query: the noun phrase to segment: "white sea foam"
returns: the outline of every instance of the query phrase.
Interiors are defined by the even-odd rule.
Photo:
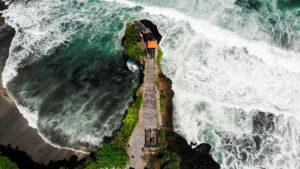
[[[7,9],[2,16],[6,17],[6,22],[16,29],[16,34],[12,42],[10,50],[10,54],[6,62],[6,65],[2,74],[3,86],[7,88],[7,84],[18,74],[17,69],[34,61],[42,56],[49,56],[57,46],[64,44],[69,41],[69,39],[72,35],[77,34],[76,29],[68,29],[64,30],[63,24],[69,24],[69,26],[78,26],[70,24],[70,20],[79,24],[87,22],[90,23],[96,20],[87,15],[83,17],[76,13],[77,9],[73,9],[65,10],[65,5],[69,2],[55,1],[48,1],[33,1],[13,3],[8,10]],[[38,129],[40,135],[46,142],[50,143],[56,147],[66,148],[50,142],[50,139],[40,132],[40,126],[47,127],[46,125],[53,126],[53,122],[59,122],[55,129],[62,131],[70,137],[70,144],[77,142],[81,142],[88,143],[92,145],[99,145],[104,135],[111,135],[113,125],[117,126],[120,122],[111,121],[111,118],[115,118],[115,116],[111,116],[103,125],[104,126],[99,132],[92,128],[85,129],[89,126],[91,127],[95,124],[98,117],[95,117],[96,113],[92,117],[93,121],[83,118],[82,113],[86,103],[82,104],[81,108],[75,111],[67,117],[61,117],[62,120],[58,120],[40,119],[38,112],[30,109],[21,105],[17,104],[18,109],[27,120],[30,126]],[[28,103],[33,104],[34,109],[38,109],[37,105],[42,104],[42,99],[31,99],[26,98]],[[126,108],[126,102],[125,104],[117,115],[123,114]],[[51,91],[44,93],[46,98],[51,92]],[[105,92],[104,95],[98,95],[97,99],[105,96]],[[72,103],[71,104],[66,106],[72,107]],[[83,121],[77,122],[78,119]],[[56,84],[48,84],[52,86]],[[40,121],[39,125],[38,127],[38,121]],[[73,148],[67,148],[73,150]]]
[[[240,32],[230,31],[206,20],[175,9],[152,6],[125,0],[107,0],[107,2],[125,7],[143,6],[143,10],[137,15],[132,15],[137,19],[150,19],[156,23],[163,36],[161,44],[164,54],[162,65],[163,71],[173,80],[173,89],[175,93],[174,101],[175,111],[174,116],[175,128],[178,132],[186,137],[188,141],[201,142],[207,142],[213,145],[213,156],[221,163],[223,168],[234,168],[244,169],[261,167],[282,168],[299,168],[299,139],[299,124],[300,96],[298,86],[300,86],[300,58],[295,50],[290,50],[283,49],[272,43],[269,37],[261,29],[260,25],[254,25],[256,21],[249,13],[249,28],[238,27]],[[255,110],[275,113],[277,118],[275,133],[264,136],[262,148],[258,152],[247,153],[248,160],[242,163],[243,147],[238,144],[244,139],[252,141],[253,131],[252,125],[253,117],[258,114]],[[14,70],[17,64],[13,64],[17,59],[10,55],[12,62],[7,61],[6,71],[12,75],[5,75],[3,81],[8,82],[15,74]],[[230,153],[224,146],[224,140],[227,136],[237,147],[236,152]],[[61,39],[56,43],[49,43],[53,46],[63,42],[69,34],[61,34],[53,39]],[[44,36],[34,29],[27,33],[40,38]],[[229,2],[225,1],[218,7],[230,8]],[[257,34],[254,39],[240,34],[241,33]],[[25,22],[21,27],[29,27],[32,25]],[[274,154],[267,150],[273,147]],[[218,14],[208,12],[206,15]],[[13,44],[17,44],[17,37]],[[14,14],[10,12],[9,16]]]
[[[175,65],[178,63],[185,63],[187,66],[178,71],[183,74],[177,78],[182,78],[182,76],[187,77],[186,81],[189,85],[200,85],[197,78],[215,78],[217,83],[228,84],[233,83],[229,90],[227,90],[222,94],[226,94],[233,90],[233,88],[238,89],[236,85],[242,87],[240,92],[247,92],[244,94],[249,94],[245,87],[258,89],[266,95],[262,100],[272,103],[270,105],[267,103],[260,105],[256,102],[251,104],[251,100],[248,105],[235,104],[231,102],[224,102],[220,100],[223,104],[234,107],[239,107],[248,110],[259,109],[263,111],[268,111],[274,113],[285,113],[291,115],[300,120],[298,113],[300,100],[296,86],[300,85],[299,83],[300,63],[300,57],[293,51],[288,51],[259,40],[248,40],[243,38],[232,32],[213,25],[206,21],[193,18],[174,9],[149,6],[124,0],[117,1],[130,6],[142,6],[144,12],[150,13],[152,18],[156,21],[155,17],[165,16],[161,19],[171,19],[181,26],[187,22],[195,33],[192,38],[184,34],[181,38],[175,49],[170,49],[166,48],[165,56],[166,60],[171,59],[168,64]],[[202,51],[196,46],[204,41],[211,46],[205,47],[204,57],[198,54]],[[160,21],[157,25],[161,27],[162,33],[165,28],[164,21]],[[212,67],[204,67],[202,60],[209,61]],[[163,39],[162,46],[163,48],[169,44]],[[228,55],[228,60],[221,58],[220,55]],[[203,58],[191,57],[186,56],[186,53]],[[230,51],[237,52],[238,57],[233,54],[229,54]],[[164,35],[165,39],[172,39],[168,35]],[[256,95],[248,99],[254,99],[254,97],[260,98]],[[228,74],[214,74],[223,72]],[[202,72],[207,74],[204,75],[198,74]],[[287,91],[282,91],[282,89],[287,89]],[[183,41],[189,43],[180,43]],[[223,71],[221,72],[213,72],[215,71]],[[241,98],[237,98],[244,102]],[[269,87],[273,88],[272,91]],[[270,83],[274,83],[272,86]]]
[[[37,129],[37,121],[38,116],[37,113],[39,112],[33,112],[31,111],[27,108],[19,104],[17,104],[17,101],[8,93],[8,94],[14,101],[15,102],[18,109],[23,116],[28,122],[28,125],[33,128],[35,128]],[[57,144],[53,143],[47,138],[37,130],[39,135],[44,141],[53,146],[57,148],[59,148],[69,150],[86,154],[88,154],[88,152],[82,150],[78,150],[73,148],[61,146]],[[87,141],[88,140],[91,138],[89,137],[87,137]],[[82,141],[86,141],[86,140],[82,140]]]
[[[207,142],[213,144],[213,156],[222,164],[222,168],[236,168],[251,169],[260,167],[275,168],[300,168],[300,163],[298,159],[300,146],[299,141],[300,101],[299,87],[300,83],[300,57],[296,51],[283,49],[264,39],[265,35],[254,39],[248,39],[236,33],[212,24],[202,19],[198,19],[174,9],[151,6],[147,6],[140,3],[134,3],[123,0],[117,1],[131,6],[138,5],[143,7],[143,11],[151,15],[150,19],[156,23],[163,35],[163,39],[161,43],[164,53],[163,70],[173,81],[175,113],[175,129],[184,136],[190,142]],[[262,148],[258,151],[247,152],[241,143],[246,140],[255,146],[253,130],[253,119],[257,114],[257,110],[277,114],[275,124],[275,133],[262,135]],[[237,151],[227,152],[224,141],[227,136]],[[247,158],[246,162],[242,160],[245,154]],[[252,31],[250,26],[247,30]],[[259,29],[253,25],[254,29]]]
[[[47,12],[50,4],[43,4],[38,8],[43,8],[38,10],[37,6],[34,2],[25,8],[24,7],[25,4],[17,3],[12,3],[9,8],[9,10],[5,10],[2,16],[10,19],[6,19],[6,23],[12,26],[16,29],[16,34],[11,44],[10,50],[10,54],[6,62],[2,76],[2,85],[7,89],[7,84],[11,79],[17,75],[17,68],[21,61],[27,59],[32,61],[40,54],[45,54],[50,52],[52,48],[58,45],[65,39],[55,38],[51,41],[44,42],[46,37],[48,37],[51,32],[51,29],[57,29],[53,26],[49,26],[45,27],[39,26],[38,28],[38,21],[42,18],[39,18],[39,12],[42,11]],[[29,125],[34,128],[37,128],[38,113],[30,111],[29,109],[23,106],[17,104],[18,108],[22,114],[28,121]],[[60,3],[58,1],[54,2],[55,3]],[[28,12],[24,12],[25,9]],[[31,5],[31,7],[27,7]]]

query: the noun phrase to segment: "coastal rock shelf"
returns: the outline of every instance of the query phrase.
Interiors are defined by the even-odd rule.
[[[174,132],[173,121],[173,109],[172,100],[174,93],[172,90],[172,81],[164,75],[161,69],[160,64],[163,53],[158,45],[162,37],[159,33],[156,25],[147,20],[143,20],[139,21],[135,21],[127,24],[126,32],[123,40],[123,44],[125,47],[125,53],[130,55],[128,48],[138,47],[143,51],[144,55],[137,57],[133,53],[130,59],[134,59],[142,64],[144,79],[143,77],[143,82],[138,91],[144,93],[144,101],[141,109],[139,113],[139,120],[135,129],[129,140],[129,146],[127,150],[130,160],[126,168],[129,169],[156,168],[160,168],[165,165],[171,166],[174,168],[187,168],[210,169],[218,169],[220,168],[219,164],[215,162],[209,154],[211,148],[209,144],[203,144],[199,145],[194,149],[180,136]],[[131,44],[131,47],[128,44],[130,37],[127,31],[132,27],[133,27],[137,37],[136,44]],[[162,163],[159,158],[169,159]],[[135,42],[135,40],[131,40],[131,42]]]
[[[147,58],[146,63],[145,69],[144,94],[144,101],[139,116],[139,122],[136,127],[131,137],[129,144],[130,146],[127,152],[130,158],[131,156],[131,160],[127,167],[128,168],[132,167],[135,168],[144,168],[146,165],[146,161],[143,160],[147,154],[147,148],[145,148],[145,131],[149,129],[157,129],[158,126],[157,121],[156,111],[155,109],[156,105],[155,101],[154,70],[154,60],[152,59]]]
[[[130,162],[126,168],[145,168],[147,161],[152,151],[156,150],[158,147],[158,138],[159,134],[158,127],[159,129],[158,119],[161,119],[157,115],[157,110],[156,93],[157,93],[155,85],[156,69],[157,51],[158,47],[157,42],[155,38],[152,34],[150,29],[143,26],[143,24],[135,20],[132,25],[138,33],[140,37],[139,39],[138,46],[142,46],[144,49],[144,56],[139,59],[144,66],[144,70],[143,72],[144,76],[143,83],[141,87],[143,91],[144,95],[144,99],[143,103],[142,108],[139,114],[139,121],[130,139],[129,143],[129,147],[127,151],[130,158]],[[144,39],[145,36],[148,39]]]

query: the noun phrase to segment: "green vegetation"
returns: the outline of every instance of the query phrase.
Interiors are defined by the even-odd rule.
[[[97,163],[96,165],[95,160],[90,157],[87,157],[85,160],[84,164],[81,165],[76,167],[75,169],[96,169],[97,167]]]
[[[125,144],[127,147],[129,139],[134,130],[137,123],[139,119],[139,111],[142,105],[143,101],[143,94],[140,94],[136,99],[132,106],[127,110],[127,113],[125,117],[122,121],[122,124],[119,131],[117,133],[115,137],[115,140],[122,144]]]
[[[17,164],[16,164],[11,161],[10,160],[10,159],[6,157],[1,155],[1,151],[0,153],[0,169],[18,169],[18,168]]]
[[[83,166],[77,167],[77,169],[82,169],[84,166],[84,169],[107,169],[105,168],[112,169],[110,168],[120,169],[125,168],[130,159],[126,151],[128,145],[129,139],[133,132],[139,119],[139,112],[141,108],[143,101],[143,94],[140,94],[136,99],[132,106],[128,109],[126,114],[123,120],[119,130],[114,135],[112,140],[108,142],[104,142],[102,146],[99,149],[96,161],[91,160],[87,160]],[[143,56],[143,52],[141,48],[137,46],[137,34],[131,23],[126,23],[125,38],[123,44],[125,54],[134,59],[139,61],[140,56]]]
[[[161,169],[179,169],[180,167],[180,158],[176,153],[172,152],[167,149],[167,144],[165,132],[162,128],[162,130],[160,130],[160,142],[159,149],[155,154],[150,160],[149,162],[154,164],[149,164],[154,168],[156,167],[153,167],[159,165]],[[167,97],[164,90],[160,90],[160,104],[162,113],[165,110],[166,106],[164,103],[167,98]]]
[[[157,79],[156,84],[156,86],[159,87],[160,85],[160,83]]]
[[[161,160],[162,165],[162,169],[180,169],[180,160],[179,156],[175,153],[165,150],[164,152],[163,150],[163,158]]]
[[[165,94],[161,93],[160,96],[160,98],[162,101],[166,99],[167,97]]]
[[[157,63],[160,67],[162,59],[163,55],[163,53],[161,49],[159,47],[158,51],[158,55],[157,58],[158,56],[157,60],[158,59]]]
[[[92,163],[88,165],[86,165],[88,166],[83,169],[97,169],[98,168],[96,163]]]
[[[123,43],[124,50],[126,55],[127,55],[132,58],[136,60],[140,60],[139,59],[143,54],[143,52],[141,48],[137,46],[137,34],[135,30],[131,24],[132,23],[127,23],[126,26],[125,35],[125,39]]]
[[[98,153],[97,167],[100,168],[110,168],[121,169],[125,168],[130,159],[127,154],[126,149],[125,147],[119,146],[115,143],[113,142],[109,142],[103,144],[99,152]]]
[[[114,136],[112,141],[103,143],[98,152],[97,158],[96,162],[90,161],[85,164],[85,169],[107,169],[105,168],[112,169],[110,168],[120,169],[125,168],[130,159],[126,151],[128,144],[129,139],[132,134],[139,119],[139,111],[141,108],[143,101],[143,94],[140,94],[136,99],[132,106],[129,108],[125,117],[122,121],[122,122],[119,132],[118,130]]]
[[[166,149],[167,145],[165,134],[165,133],[162,129],[160,132],[160,145],[159,146],[160,150],[162,150]]]
[[[159,91],[161,92],[160,95],[160,102],[161,112],[164,112],[166,105],[165,106],[164,102],[167,98],[168,97],[164,94],[164,90]]]
[[[167,144],[166,139],[165,132],[166,131],[162,130],[160,132],[160,148],[158,152],[156,154],[154,158],[155,159],[152,159],[154,163],[158,163],[161,169],[180,169],[180,160],[179,156],[175,153],[171,152],[172,151],[167,150]]]
[[[161,112],[164,112],[166,105],[162,103],[160,104],[161,110]]]
[[[160,148],[159,153],[161,157],[159,160],[161,164],[162,167],[160,168],[165,169],[180,169],[180,160],[179,156],[175,153],[171,152],[168,150],[167,149],[167,144],[165,134],[166,133],[162,130],[161,129],[160,136],[161,140],[160,144]]]

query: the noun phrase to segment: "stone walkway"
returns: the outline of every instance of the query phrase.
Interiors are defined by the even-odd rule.
[[[148,149],[144,148],[145,140],[145,130],[148,129],[153,129],[158,128],[156,108],[155,85],[155,63],[154,59],[150,59],[150,57],[149,56],[146,60],[145,68],[144,85],[144,98],[142,108],[139,115],[139,121],[131,137],[129,142],[129,146],[130,146],[127,151],[129,155],[130,159],[130,163],[128,164],[126,168],[144,169],[146,165],[146,158]]]

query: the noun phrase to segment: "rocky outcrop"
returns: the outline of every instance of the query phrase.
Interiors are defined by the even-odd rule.
[[[248,9],[250,9],[259,10],[259,9],[261,6],[262,5],[261,2],[260,2],[256,0],[236,0],[235,4],[239,6],[244,7]]]
[[[190,144],[181,136],[174,131],[173,118],[173,101],[174,93],[172,89],[172,83],[171,79],[164,75],[161,69],[161,65],[158,65],[158,75],[157,79],[159,83],[158,87],[159,91],[163,91],[163,94],[167,96],[164,102],[165,108],[162,112],[162,128],[165,132],[166,136],[167,148],[168,151],[175,153],[181,158],[180,167],[182,169],[219,169],[220,165],[210,156],[211,145],[204,143],[199,145],[192,149],[192,143]],[[147,25],[154,25],[157,30],[156,25],[149,21],[147,21]],[[161,36],[159,33],[155,36]]]
[[[150,29],[155,38],[158,42],[159,44],[162,38],[162,35],[160,34],[158,30],[157,25],[153,24],[151,21],[144,19],[145,20],[140,20],[140,21],[145,27]]]
[[[204,143],[199,145],[194,148],[190,145],[197,145],[192,143],[190,144],[181,136],[174,131],[173,120],[173,105],[172,101],[174,94],[172,87],[172,81],[168,77],[164,75],[159,66],[159,75],[158,79],[159,83],[159,89],[164,91],[164,94],[168,97],[164,103],[166,105],[166,109],[162,113],[162,125],[166,133],[167,149],[172,152],[176,153],[181,159],[180,166],[181,169],[219,169],[220,165],[216,162],[214,160],[210,155],[211,145]]]
[[[10,44],[15,34],[15,30],[13,28],[6,24],[5,24],[1,26],[0,27],[0,43],[1,41],[0,48],[0,99],[2,98],[6,101],[10,103],[13,103],[13,101],[8,95],[5,89],[3,88],[2,83],[2,77],[1,75],[5,65],[5,63],[7,59],[9,54],[9,50]],[[3,109],[5,108],[0,107]],[[1,113],[1,109],[0,111]]]
[[[0,11],[2,11],[8,8],[9,5],[13,2],[14,2],[14,0],[6,1],[6,2],[1,0],[0,3]],[[2,26],[5,22],[3,16],[2,18],[2,13],[0,13],[0,26]]]
[[[275,125],[274,121],[276,117],[275,116],[274,114],[262,112],[259,111],[253,118],[253,133],[257,134],[272,133],[273,133],[275,129]]]

